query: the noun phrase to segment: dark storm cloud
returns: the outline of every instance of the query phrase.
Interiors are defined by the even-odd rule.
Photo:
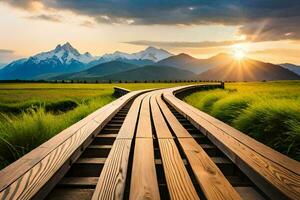
[[[300,19],[299,15],[294,17],[280,18],[274,18],[264,19],[259,22],[248,23],[240,27],[239,32],[243,34],[247,35],[248,39],[252,40],[253,41],[266,41],[268,40],[273,41],[285,39],[289,39],[300,40]]]
[[[236,25],[240,26],[240,33],[259,40],[300,39],[300,33],[299,27],[300,17],[300,0],[253,0],[249,1],[235,0],[221,0],[217,1],[207,0],[150,0],[146,1],[136,0],[96,0],[92,1],[80,0],[41,0],[45,7],[66,10],[70,10],[76,13],[90,16],[100,23],[107,23],[112,24],[117,23],[151,25],[155,24],[170,25],[215,24],[232,25]],[[5,0],[9,3],[15,6],[27,8],[31,1],[11,0]],[[259,32],[263,36],[255,36]]]
[[[154,46],[168,48],[201,48],[214,47],[218,47],[230,45],[240,42],[241,41],[212,41],[194,42],[177,42],[155,41],[139,40],[141,41],[134,41],[124,42],[124,43],[137,45],[146,46]]]

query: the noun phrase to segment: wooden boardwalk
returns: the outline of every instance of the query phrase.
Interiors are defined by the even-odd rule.
[[[1,171],[0,172],[0,199],[122,199],[230,199],[234,200],[243,199],[300,199],[300,163],[293,160],[252,139],[246,135],[216,119],[181,101],[177,96],[190,91],[220,87],[220,84],[206,84],[204,85],[195,85],[156,90],[146,90],[130,92],[117,87],[115,95],[125,95],[96,111],[90,115],[62,132]]]

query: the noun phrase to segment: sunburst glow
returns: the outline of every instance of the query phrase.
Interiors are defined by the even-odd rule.
[[[239,49],[240,50],[235,50],[233,55],[235,59],[240,60],[244,59],[245,57],[245,52],[244,51]]]

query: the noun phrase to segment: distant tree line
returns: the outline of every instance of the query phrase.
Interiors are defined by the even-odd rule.
[[[49,81],[43,80],[21,80],[18,79],[14,80],[0,80],[0,83],[63,83],[67,84],[80,83],[86,84],[87,83],[111,83],[109,84],[116,83],[185,83],[204,82],[222,82],[219,80],[175,80],[143,80],[145,81],[137,80],[133,80],[135,81],[129,80],[131,81],[125,80],[53,80]],[[223,81],[228,83],[231,82],[236,82],[234,81]],[[265,81],[266,80],[262,81],[265,82]]]

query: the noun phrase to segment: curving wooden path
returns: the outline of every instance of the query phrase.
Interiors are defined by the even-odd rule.
[[[230,199],[234,200],[243,199],[300,199],[300,164],[258,142],[235,129],[183,102],[176,96],[189,91],[209,89],[224,86],[219,84],[203,84],[177,87],[166,89],[129,92],[120,88],[116,88],[116,95],[124,95],[113,102],[98,110],[46,142],[0,172],[0,199],[138,199]]]

